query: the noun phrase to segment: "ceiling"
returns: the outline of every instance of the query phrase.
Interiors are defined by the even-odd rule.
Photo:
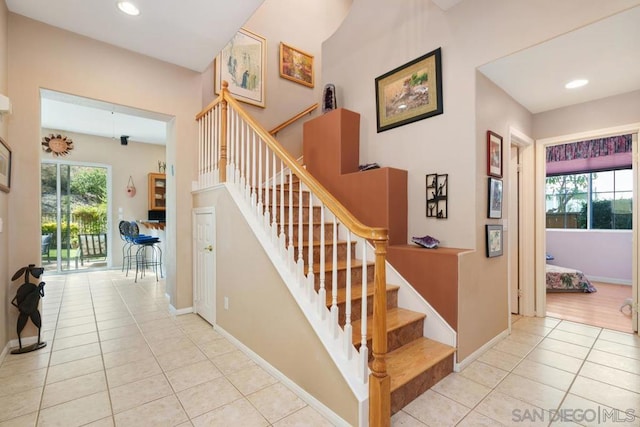
[[[504,90],[532,113],[537,113],[632,91],[640,89],[640,10],[639,6],[628,10],[535,46],[494,61],[479,68],[481,72]],[[570,90],[563,87],[567,82],[580,78],[589,80],[589,84],[581,88]]]

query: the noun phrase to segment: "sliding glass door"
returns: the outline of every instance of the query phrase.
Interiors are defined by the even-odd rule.
[[[41,165],[41,208],[42,264],[46,270],[61,272],[100,267],[107,267],[109,258],[107,240],[109,226],[108,221],[108,186],[110,170],[108,166],[52,161],[43,161]]]

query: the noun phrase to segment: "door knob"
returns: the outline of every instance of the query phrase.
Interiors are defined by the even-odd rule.
[[[208,246],[203,249],[210,252],[214,251],[213,250],[213,246],[211,245]]]

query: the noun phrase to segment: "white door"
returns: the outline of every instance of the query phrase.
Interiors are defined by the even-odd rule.
[[[509,260],[510,305],[510,309],[511,313],[520,314],[519,300],[520,290],[520,262],[519,239],[519,147],[513,143],[510,150],[511,154],[509,174],[509,208],[508,229],[509,249],[510,253]]]
[[[193,210],[193,236],[194,246],[193,250],[194,256],[194,270],[193,274],[194,280],[194,311],[204,319],[213,325],[215,321],[216,261],[215,230],[215,212],[214,208],[201,208]]]

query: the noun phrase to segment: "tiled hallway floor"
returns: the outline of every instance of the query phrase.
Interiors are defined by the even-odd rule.
[[[156,283],[153,276],[137,283],[116,270],[57,276],[45,274],[45,296],[43,300],[43,329],[47,347],[29,354],[7,355],[0,367],[0,426],[221,426],[329,426],[329,422],[281,383],[253,362],[196,315],[169,316],[163,282]],[[640,376],[640,339],[636,336],[549,318],[518,318],[513,325],[513,333],[459,373],[453,373],[392,417],[394,426],[548,426],[552,410],[560,409],[556,417],[564,416],[565,422],[555,421],[552,425],[581,425],[640,426]]]

